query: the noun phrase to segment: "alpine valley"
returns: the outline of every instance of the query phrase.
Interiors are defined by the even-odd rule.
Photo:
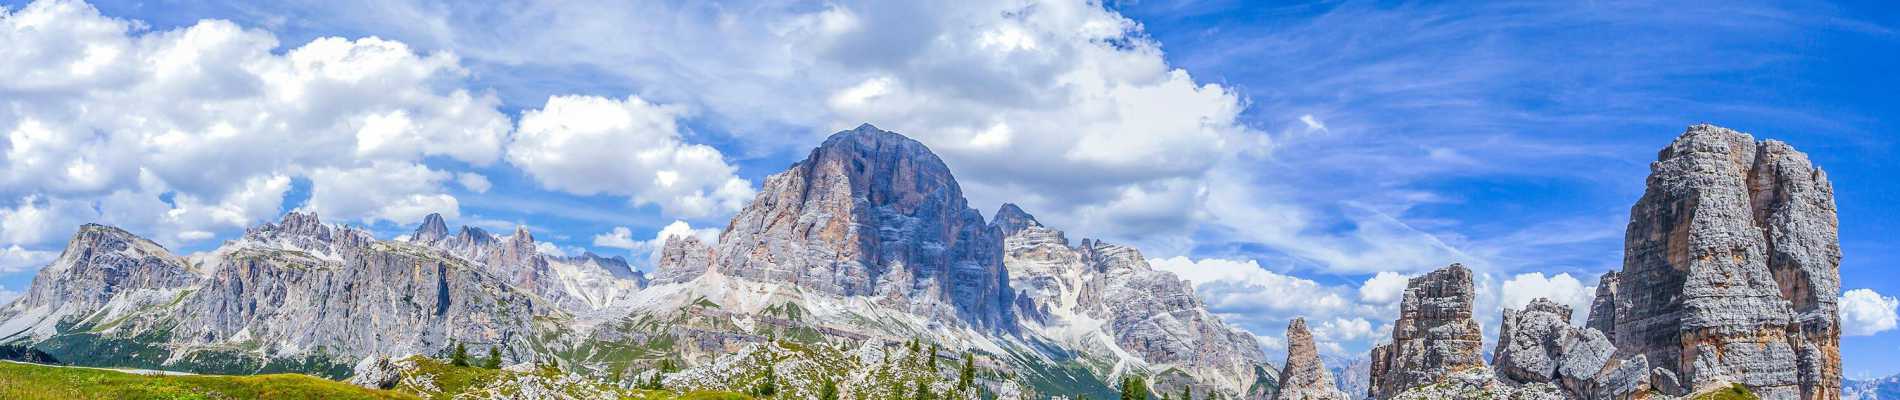
[[[348,380],[357,396],[453,398],[696,398],[759,397],[814,399],[1062,398],[1277,399],[1795,399],[1886,398],[1886,381],[1842,385],[1839,346],[1840,245],[1831,184],[1824,172],[1788,144],[1709,125],[1694,125],[1657,155],[1643,196],[1630,210],[1622,269],[1602,276],[1593,305],[1582,311],[1543,298],[1504,313],[1492,347],[1477,321],[1475,272],[1457,264],[1409,279],[1388,340],[1363,358],[1322,357],[1303,318],[1287,326],[1287,359],[1269,361],[1253,335],[1221,321],[1177,275],[1154,268],[1133,248],[1091,239],[1074,240],[1015,205],[1004,204],[987,219],[969,205],[946,165],[920,142],[866,125],[830,136],[804,159],[768,179],[711,244],[687,235],[668,238],[650,275],[618,257],[544,255],[526,228],[502,236],[430,216],[410,234],[392,241],[296,211],[210,251],[183,256],[117,227],[85,225],[23,295],[0,310],[0,357],[37,363],[244,375],[288,372]]]

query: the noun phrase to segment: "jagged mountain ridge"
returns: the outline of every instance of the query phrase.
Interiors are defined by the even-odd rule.
[[[455,343],[498,349],[511,361],[558,360],[576,371],[612,381],[651,371],[660,360],[679,360],[693,371],[734,362],[723,357],[770,337],[890,344],[917,338],[953,351],[984,353],[985,364],[1018,378],[1028,392],[1096,394],[1123,374],[1153,375],[1161,388],[1194,385],[1196,393],[1259,394],[1273,379],[1253,338],[1208,313],[1185,281],[1151,268],[1134,249],[1090,240],[1071,248],[1065,238],[1034,251],[1002,214],[991,224],[969,206],[941,160],[916,141],[868,125],[833,135],[807,159],[766,180],[765,187],[712,244],[676,237],[667,241],[652,282],[615,257],[542,255],[525,228],[501,237],[470,226],[452,232],[439,215],[430,215],[404,240],[378,240],[362,229],[324,224],[313,214],[290,213],[277,223],[264,224],[210,252],[184,258],[123,230],[95,225],[82,230],[57,263],[42,270],[27,295],[0,310],[0,345],[43,348],[66,362],[224,372],[297,371],[343,376],[354,363],[409,354],[438,354]],[[1039,280],[1015,250],[1064,253],[1057,267],[1068,284],[1042,298],[1014,289],[1017,274]],[[1016,209],[1042,236],[1063,236]]]

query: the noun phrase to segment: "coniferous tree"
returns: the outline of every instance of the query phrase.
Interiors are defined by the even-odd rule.
[[[489,357],[483,364],[483,368],[492,369],[499,369],[501,364],[501,355],[498,347],[491,347],[489,350]]]
[[[973,355],[966,353],[964,356],[964,362],[959,372],[957,387],[957,392],[962,393],[967,391],[973,386],[974,376],[974,372]]]
[[[838,400],[838,391],[834,380],[829,376],[825,376],[821,383],[821,387],[819,391],[819,400]]]
[[[469,366],[468,359],[468,355],[464,344],[456,343],[450,357],[450,365],[458,367],[465,367]]]
[[[1124,400],[1149,400],[1152,396],[1144,380],[1139,377],[1124,377],[1122,383],[1121,398]]]
[[[935,397],[930,388],[926,379],[918,379],[916,383],[914,400],[933,400]]]
[[[1192,387],[1184,384],[1180,400],[1193,400]]]
[[[935,356],[940,349],[938,345],[933,344],[930,349],[930,353],[925,355],[927,362],[928,369],[934,373],[937,371],[937,361]]]

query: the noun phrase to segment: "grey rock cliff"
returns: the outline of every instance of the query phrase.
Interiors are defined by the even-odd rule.
[[[886,305],[946,321],[961,321],[974,326],[1006,330],[1014,294],[1005,289],[1009,278],[1002,264],[1001,234],[990,228],[976,210],[969,208],[957,183],[941,160],[918,141],[868,125],[835,134],[789,170],[767,178],[758,196],[735,216],[714,248],[715,266],[726,275],[771,282],[790,282],[811,290],[841,296],[878,297]]]
[[[1472,312],[1475,295],[1471,271],[1458,263],[1410,280],[1402,299],[1400,318],[1394,323],[1392,342],[1377,345],[1372,351],[1371,380],[1371,396],[1376,399],[1389,399],[1411,388],[1446,382],[1447,377],[1472,369],[1485,367],[1482,357],[1482,334]]]
[[[1056,337],[1087,353],[1103,357],[1127,351],[1157,372],[1173,369],[1188,371],[1200,381],[1198,391],[1240,393],[1258,377],[1254,367],[1265,364],[1264,354],[1250,335],[1226,324],[1205,309],[1191,286],[1170,272],[1156,270],[1133,248],[1087,239],[1073,247],[1063,232],[1045,226],[1014,204],[1005,204],[999,209],[991,227],[1007,234],[1003,242],[1011,287],[1018,292],[1016,314],[1028,330],[1061,337],[1070,324],[1086,321],[1107,321],[1099,330],[1113,340],[1113,348],[1087,341],[1093,333],[1080,338]]]
[[[533,350],[524,338],[535,337],[534,317],[559,315],[558,309],[461,258],[410,243],[376,240],[360,229],[322,224],[314,214],[291,213],[278,222],[252,228],[242,237],[206,255],[194,257],[190,264],[148,241],[116,229],[94,225],[82,228],[64,258],[38,273],[34,290],[0,314],[6,342],[46,349],[61,360],[75,363],[229,373],[291,371],[338,374],[365,357],[380,354],[434,354],[456,341],[480,349],[499,346],[507,357],[519,357]],[[55,321],[55,328],[34,328]],[[115,271],[102,277],[93,271]]]
[[[1617,274],[1609,300],[1617,305],[1611,330],[1620,353],[1641,355],[1663,375],[1680,379],[1679,384],[1652,383],[1672,395],[1727,382],[1743,383],[1766,399],[1827,399],[1840,397],[1839,321],[1834,302],[1840,291],[1838,232],[1831,187],[1824,173],[1788,145],[1774,141],[1757,142],[1747,134],[1709,125],[1695,125],[1659,154],[1643,197],[1631,210],[1623,270]]]
[[[1311,335],[1307,328],[1303,318],[1296,318],[1290,322],[1286,332],[1287,357],[1280,375],[1282,384],[1273,399],[1278,400],[1345,400],[1351,398],[1335,386],[1334,378],[1321,361]]]

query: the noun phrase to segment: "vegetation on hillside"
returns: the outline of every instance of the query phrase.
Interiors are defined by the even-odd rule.
[[[415,399],[410,395],[396,392],[365,389],[345,383],[299,374],[277,374],[244,376],[194,375],[151,376],[101,369],[51,366],[6,362],[0,362],[0,398],[23,400],[136,399]]]

